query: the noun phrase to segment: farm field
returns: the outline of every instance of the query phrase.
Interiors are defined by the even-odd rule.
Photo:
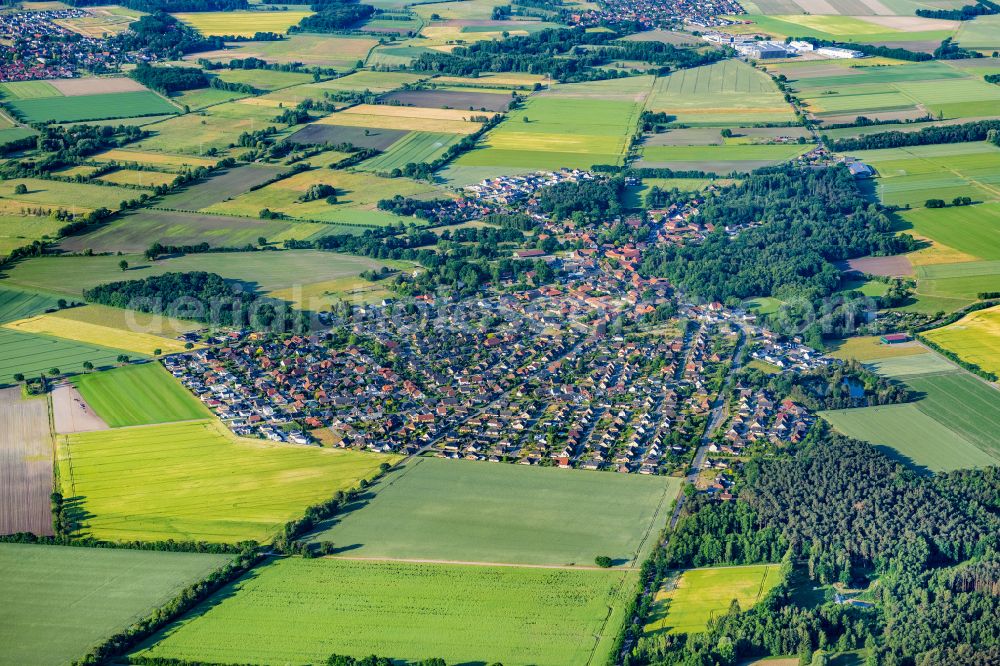
[[[755,33],[760,31],[779,39],[790,37],[812,37],[820,39],[861,43],[902,42],[938,42],[954,34],[959,25],[954,21],[909,17],[905,24],[897,20],[887,21],[883,17],[871,16],[847,16],[814,14],[774,15],[749,15],[742,18],[752,21],[751,25],[740,26],[741,31]]]
[[[217,420],[116,429],[60,436],[58,451],[59,476],[64,496],[81,497],[79,509],[87,514],[81,533],[101,539],[123,541],[138,539],[152,541],[171,539],[232,543],[247,540],[265,542],[273,538],[284,523],[301,515],[307,507],[332,497],[337,491],[352,488],[362,479],[372,477],[382,462],[392,463],[398,457],[358,452],[270,443],[262,440],[237,439]]]
[[[226,50],[202,52],[186,56],[191,60],[206,58],[215,62],[227,62],[233,59],[254,57],[280,64],[300,62],[308,66],[343,68],[353,67],[359,60],[364,60],[371,49],[378,44],[376,40],[368,36],[293,34],[283,40],[270,42],[242,42],[228,43]]]
[[[93,646],[149,614],[191,585],[227,563],[232,557],[227,555],[14,544],[0,544],[0,571],[4,572],[5,603],[0,606],[0,662],[33,666],[69,663],[82,657]]]
[[[0,214],[0,257],[5,256],[18,247],[29,245],[36,240],[41,240],[47,237],[55,237],[64,223],[56,219],[49,217],[10,215]]]
[[[0,289],[0,324],[39,314],[58,307],[58,298],[48,295],[35,292],[11,288],[7,285],[2,285]]]
[[[176,174],[147,170],[140,170],[121,169],[99,176],[96,180],[115,184],[134,185],[151,189],[161,185],[166,185],[171,183],[176,179]]]
[[[136,198],[140,194],[131,189],[82,183],[74,183],[32,178],[18,178],[0,182],[0,197],[19,206],[31,207],[39,205],[58,209],[63,208],[71,212],[85,212],[104,206],[115,210],[118,206],[119,202]],[[18,184],[24,184],[28,191],[24,194],[15,194],[14,191]]]
[[[232,70],[223,69],[213,71],[212,74],[223,81],[234,83],[246,84],[261,90],[272,90],[302,84],[313,81],[313,77],[309,74],[298,72],[288,72],[264,70],[260,69],[248,70],[236,69]]]
[[[523,107],[510,113],[506,121],[488,133],[477,148],[462,155],[454,164],[463,167],[496,167],[495,173],[511,173],[519,169],[589,168],[595,164],[621,164],[641,110],[640,103],[653,81],[652,77],[636,77],[622,81],[570,84],[560,86],[557,93],[544,92],[528,98]]]
[[[214,166],[219,160],[215,159],[195,157],[188,155],[174,155],[157,152],[152,152],[129,149],[115,149],[95,155],[91,159],[96,162],[107,162],[114,161],[127,164],[133,162],[157,169],[169,171],[179,171],[185,168],[191,168],[201,166]]]
[[[3,354],[0,358],[0,386],[11,383],[15,374],[20,373],[28,377],[35,377],[47,373],[54,368],[64,374],[82,372],[84,361],[90,361],[96,368],[109,367],[114,364],[121,351],[107,347],[76,342],[60,338],[21,332],[7,328],[0,327],[0,346],[3,350]]]
[[[781,582],[780,564],[763,564],[758,565],[689,569],[678,573],[666,582],[664,589],[657,592],[649,621],[644,628],[646,634],[666,632],[672,634],[704,632],[708,621],[715,615],[726,613],[732,600],[737,599],[742,610],[747,610],[765,597],[770,590]]]
[[[930,239],[935,242],[975,258],[986,260],[1000,260],[1000,203],[986,203],[971,206],[953,207],[942,209],[917,208],[912,210],[902,211],[898,214],[906,225],[902,230]]]
[[[950,202],[956,196],[971,196],[974,201],[1000,201],[1000,149],[985,142],[931,145],[855,152],[853,156],[874,166],[879,174],[876,181],[880,198],[885,204],[922,206],[928,198],[940,198]]]
[[[802,145],[794,144],[760,145],[740,145],[696,146],[646,146],[641,149],[642,158],[638,166],[659,168],[663,167],[679,170],[699,170],[718,173],[728,173],[732,171],[748,172],[754,169],[787,161],[810,150],[813,146],[809,144]]]
[[[174,117],[147,127],[154,135],[131,145],[129,149],[187,155],[202,156],[213,149],[221,153],[212,163],[225,156],[230,144],[237,143],[240,133],[253,131],[267,127],[276,113],[274,108],[241,103],[237,101],[211,106],[197,113]]]
[[[914,467],[936,471],[995,465],[1000,459],[1000,449],[993,434],[1000,428],[1000,393],[983,381],[951,364],[936,354],[929,353],[877,360],[873,365],[879,373],[901,380],[918,394],[919,399],[914,403],[822,412],[822,416],[842,433],[870,441],[887,453]]]
[[[860,336],[838,341],[833,349],[828,348],[827,354],[844,360],[855,359],[864,362],[888,358],[895,358],[916,355],[926,355],[926,349],[917,343],[913,342],[889,345],[883,344],[878,336]]]
[[[175,13],[174,17],[196,29],[205,36],[236,36],[251,37],[257,32],[265,32],[286,33],[289,27],[296,24],[303,18],[312,14],[311,11],[229,11],[225,12],[209,12]]]
[[[560,570],[288,558],[276,561],[221,591],[219,600],[163,632],[154,646],[138,651],[141,656],[232,663],[253,660],[275,663],[323,662],[332,652],[360,657],[373,653],[391,654],[410,663],[433,655],[454,663],[530,663],[545,666],[605,664],[613,638],[623,620],[624,599],[631,593],[635,574],[613,570]],[[291,607],[298,609],[294,616],[287,611]]]
[[[59,317],[57,313],[39,315],[5,324],[3,328],[31,334],[40,334],[82,343],[109,346],[128,352],[151,356],[158,348],[164,353],[176,353],[184,350],[184,345],[176,340],[122,327],[116,328],[97,323],[76,320]]]
[[[239,195],[280,175],[284,169],[280,166],[249,164],[223,171],[203,181],[161,198],[161,208],[189,211],[197,211]]]
[[[678,480],[670,478],[600,474],[578,471],[421,458],[380,481],[353,509],[340,515],[311,538],[317,542],[332,541],[351,557],[490,562],[525,564],[591,565],[597,555],[609,555],[617,565],[636,564],[651,548],[678,489]]]
[[[79,297],[83,290],[105,283],[126,279],[139,279],[168,272],[205,271],[216,272],[224,277],[253,285],[266,292],[345,277],[355,277],[364,270],[381,268],[385,263],[363,257],[319,251],[306,250],[259,253],[224,254],[220,255],[196,254],[146,262],[141,255],[99,256],[41,257],[19,263],[7,273],[10,286],[35,289]],[[130,263],[130,269],[123,273],[117,266],[122,257]],[[66,284],[63,271],[71,271],[75,278],[73,285]]]
[[[212,414],[194,396],[157,362],[126,366],[103,372],[81,375],[72,381],[86,402],[100,418],[111,427],[143,425],[210,418]]]
[[[323,169],[302,172],[264,187],[207,207],[205,212],[252,217],[258,217],[259,211],[264,208],[279,212],[297,220],[377,226],[411,220],[377,209],[377,201],[397,194],[419,198],[443,192],[433,185],[404,178],[386,179],[368,173]],[[298,200],[314,184],[327,184],[337,189],[337,203],[331,204],[324,199],[304,202]]]
[[[204,324],[197,322],[96,304],[88,304],[82,306],[69,308],[56,311],[51,316],[66,320],[98,325],[121,330],[134,330],[173,340],[182,334],[204,328]]]
[[[954,263],[935,263],[916,267],[917,287],[914,293],[917,302],[903,309],[933,313],[939,310],[951,311],[972,303],[977,300],[979,293],[985,292],[1000,291],[1000,260],[992,261],[965,261]]]
[[[286,239],[307,240],[335,233],[358,233],[363,229],[325,224],[256,219],[175,211],[143,209],[130,213],[88,234],[66,238],[59,242],[59,248],[72,252],[81,252],[89,248],[96,252],[119,251],[130,253],[141,253],[156,241],[166,245],[196,245],[205,241],[214,246],[240,247],[256,243],[261,236],[270,242],[280,244]]]
[[[462,136],[445,133],[418,132],[412,132],[390,146],[385,152],[366,161],[360,165],[361,169],[378,172],[390,172],[394,169],[404,167],[410,163],[419,163],[432,162],[443,155],[446,150],[460,140]]]
[[[68,122],[177,113],[179,109],[151,91],[51,97],[35,99],[22,99],[5,102],[8,107],[27,122]]]
[[[795,118],[790,106],[767,76],[748,65],[736,60],[727,60],[711,65],[677,71],[667,76],[657,77],[646,105],[646,110],[675,116],[677,122],[694,127],[722,127],[763,122],[791,122]]]
[[[473,121],[473,117],[484,116],[482,112],[454,109],[439,109],[415,107],[359,104],[320,119],[316,123],[340,126],[389,129],[393,130],[439,132],[458,134],[472,134],[479,130],[481,123]]]
[[[389,93],[381,97],[382,102],[391,104],[396,103],[408,106],[453,109],[486,112],[506,112],[511,103],[511,98],[509,94],[479,91],[463,91],[430,89],[431,90],[402,90]]]
[[[53,534],[50,495],[52,491],[52,443],[49,422],[48,403],[45,397],[26,399],[22,397],[20,387],[0,389],[0,535],[29,532],[39,536]],[[0,648],[0,662],[6,661]]]
[[[944,348],[956,354],[965,361],[975,364],[987,371],[1000,374],[1000,306],[989,308],[968,314],[958,321],[947,326],[924,333],[927,338]]]
[[[352,91],[362,92],[366,89],[376,93],[387,92],[401,87],[406,84],[413,84],[426,79],[426,75],[407,72],[386,72],[367,70],[360,70],[346,76],[316,84],[322,88],[331,90]]]

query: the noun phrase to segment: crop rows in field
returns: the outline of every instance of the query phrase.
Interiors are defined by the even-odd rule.
[[[389,172],[397,168],[402,168],[411,163],[427,163],[432,162],[442,156],[449,147],[460,140],[462,136],[445,133],[422,132],[412,132],[393,144],[383,153],[363,163],[361,168],[366,170],[380,172]]]
[[[70,122],[178,113],[178,109],[161,97],[150,91],[118,93],[14,100],[7,102],[8,107],[27,122]]]
[[[74,383],[89,406],[111,427],[142,425],[208,418],[211,413],[158,363],[145,363],[82,376],[75,379]]]
[[[0,323],[8,322],[37,314],[58,307],[58,299],[48,295],[4,287],[0,287]]]
[[[81,532],[98,538],[112,540],[201,540],[213,542],[268,541],[285,522],[300,516],[308,506],[330,498],[339,490],[346,490],[375,473],[382,462],[393,461],[394,457],[350,451],[276,445],[258,440],[237,440],[218,422],[204,421],[117,429],[60,436],[59,476],[65,496],[82,496],[80,509],[89,515]]]
[[[93,646],[149,614],[178,594],[184,588],[224,565],[232,556],[225,555],[15,544],[0,544],[0,571],[4,571],[4,603],[0,605],[0,662],[27,666],[43,666],[69,663],[81,658]]]
[[[90,361],[96,368],[109,367],[114,364],[121,351],[102,346],[80,343],[65,339],[20,332],[5,328],[0,328],[0,347],[5,352],[0,360],[0,385],[13,382],[15,374],[20,373],[28,377],[36,377],[43,374],[54,368],[64,374],[82,372],[84,361]]]
[[[604,664],[611,649],[613,636],[621,622],[625,600],[633,591],[636,573],[611,570],[564,570],[291,558],[278,560],[222,591],[222,600],[179,624],[151,648],[139,652],[142,656],[217,662],[320,663],[335,652],[360,657],[377,652],[410,662],[439,656],[449,663],[529,663],[544,666]]]
[[[20,387],[0,389],[0,535],[22,532],[31,532],[37,535],[52,535],[52,520],[50,506],[50,495],[52,491],[52,444],[49,427],[48,404],[44,397],[26,400],[22,398]]]

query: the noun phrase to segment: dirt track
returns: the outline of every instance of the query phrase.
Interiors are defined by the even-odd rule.
[[[93,411],[73,385],[67,383],[57,386],[52,393],[52,400],[54,421],[56,432],[62,434],[105,430],[110,427],[97,415]]]

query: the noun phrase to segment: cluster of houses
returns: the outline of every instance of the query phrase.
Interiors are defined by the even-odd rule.
[[[815,417],[805,408],[789,399],[785,399],[777,403],[767,391],[762,389],[755,391],[751,388],[737,387],[733,395],[732,416],[723,432],[721,440],[710,445],[709,451],[739,455],[749,446],[756,444],[766,444],[781,445],[800,442],[804,438],[815,421]]]
[[[124,51],[110,40],[81,36],[58,25],[56,21],[91,16],[83,9],[62,9],[49,11],[0,13],[0,82],[74,77],[79,69],[98,71],[118,68],[122,63],[133,62],[141,56]]]
[[[732,25],[733,21],[722,17],[730,15],[745,14],[744,8],[735,0],[677,0],[667,3],[650,0],[603,0],[598,7],[574,14],[572,18],[575,23],[588,26],[627,21],[637,24],[644,29],[651,29],[667,27],[680,23],[699,28]]]
[[[557,171],[542,171],[525,175],[500,176],[484,180],[477,184],[466,186],[465,191],[471,197],[477,200],[503,205],[525,204],[531,206],[538,190],[564,182],[579,182],[593,180],[597,177],[589,172],[577,169],[564,169]]]

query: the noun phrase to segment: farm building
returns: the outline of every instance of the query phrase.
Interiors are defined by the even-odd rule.
[[[881,342],[884,344],[897,344],[909,341],[911,337],[906,333],[895,333],[893,334],[886,334],[881,337]]]

